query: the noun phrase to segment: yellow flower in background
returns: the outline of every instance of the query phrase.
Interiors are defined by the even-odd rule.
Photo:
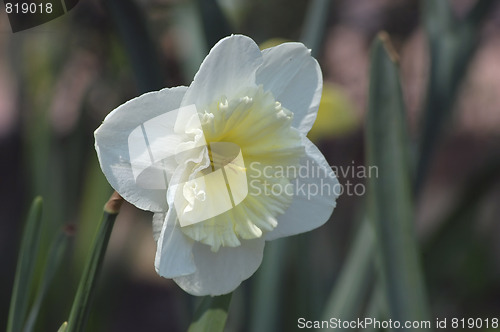
[[[260,49],[262,50],[273,47],[277,46],[284,43],[290,42],[291,41],[283,38],[272,38],[265,41],[259,45]]]
[[[359,128],[360,122],[357,116],[356,117],[355,107],[352,102],[339,86],[331,83],[324,83],[321,101],[319,107],[317,118],[311,130],[307,135],[312,141],[317,142],[323,139],[334,138],[345,136]]]
[[[261,51],[250,37],[234,35],[218,41],[205,59],[189,87],[177,87],[144,94],[120,106],[109,114],[95,133],[96,149],[102,170],[113,188],[125,199],[139,208],[153,212],[153,230],[157,246],[155,269],[161,276],[172,279],[184,290],[194,295],[219,295],[231,292],[244,280],[251,276],[260,265],[266,241],[305,232],[320,226],[328,220],[335,206],[340,187],[335,175],[322,154],[306,136],[314,123],[321,97],[322,79],[320,67],[302,43],[286,43]]]

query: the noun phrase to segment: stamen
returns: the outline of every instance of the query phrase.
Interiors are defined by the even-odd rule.
[[[250,104],[253,100],[252,98],[248,96],[245,96],[241,98],[240,101],[244,102],[246,104]]]
[[[206,111],[206,109],[202,115],[201,121],[203,125],[205,125],[209,123],[210,121],[214,119],[214,114]]]
[[[219,102],[218,107],[219,110],[227,110],[229,105],[229,103],[226,97],[224,96],[223,96],[221,101]]]

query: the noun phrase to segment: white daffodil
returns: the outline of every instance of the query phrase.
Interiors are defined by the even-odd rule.
[[[261,263],[265,241],[309,231],[325,223],[333,211],[340,187],[334,174],[322,154],[306,137],[315,120],[322,91],[321,67],[302,43],[286,43],[261,51],[251,38],[235,34],[218,42],[209,53],[189,87],[170,88],[144,94],[120,106],[110,113],[95,133],[96,149],[101,167],[112,187],[125,199],[139,208],[155,212],[153,219],[153,229],[157,246],[155,269],[161,276],[172,279],[184,290],[194,295],[218,295],[228,293],[253,274]]]

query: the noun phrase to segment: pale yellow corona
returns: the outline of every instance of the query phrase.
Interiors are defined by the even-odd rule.
[[[247,197],[232,209],[209,219],[181,228],[182,232],[194,240],[209,245],[212,251],[218,251],[221,246],[235,247],[240,245],[240,239],[252,239],[261,237],[264,233],[273,230],[277,225],[277,216],[285,211],[292,199],[291,195],[287,195],[284,190],[280,190],[278,195],[265,190],[264,185],[271,185],[285,187],[291,179],[284,176],[264,176],[263,172],[258,172],[257,167],[280,165],[291,167],[297,167],[304,151],[299,132],[290,125],[294,114],[285,109],[274,98],[271,92],[264,92],[260,86],[245,89],[231,100],[221,97],[204,109],[199,111],[204,134],[208,144],[215,142],[232,142],[240,148],[244,159],[249,191]],[[189,198],[192,204],[191,209],[196,209],[196,201],[204,201],[204,193],[191,191]],[[215,158],[225,158],[223,155]],[[269,192],[265,196],[262,192]],[[211,171],[205,168],[205,172]]]

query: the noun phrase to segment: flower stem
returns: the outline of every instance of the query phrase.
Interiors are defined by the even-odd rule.
[[[192,322],[188,329],[188,332],[199,332],[203,331],[210,332],[223,332],[227,319],[228,311],[232,295],[231,293],[225,295],[213,297],[207,296],[203,299],[196,311]]]
[[[67,327],[64,331],[68,332],[83,331],[85,326],[90,309],[90,306],[94,293],[96,277],[101,269],[107,246],[116,217],[119,212],[123,200],[118,193],[114,192],[109,200],[105,205],[102,218],[91,248],[91,254],[88,259],[82,276],[79,285],[71,311]]]

